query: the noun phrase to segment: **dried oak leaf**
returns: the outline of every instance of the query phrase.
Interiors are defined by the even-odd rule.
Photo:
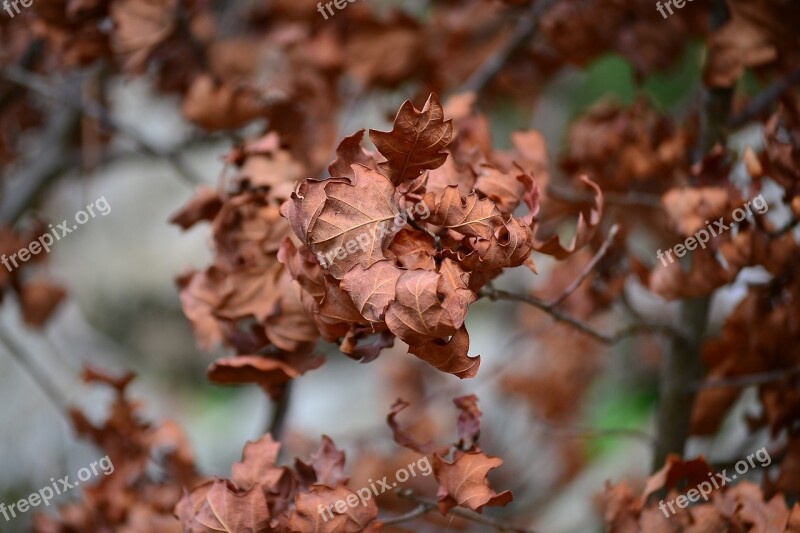
[[[112,33],[113,39],[113,47],[116,52],[127,57],[125,61],[125,69],[138,74],[144,70],[150,57],[160,45],[165,41],[176,31],[178,0],[120,0],[110,3],[110,14],[116,30]]]
[[[310,481],[309,485],[317,484],[326,486],[333,489],[340,485],[346,485],[349,480],[348,476],[344,475],[345,453],[337,450],[329,436],[323,435],[320,447],[317,451],[311,454],[311,461],[309,465],[297,459],[295,463],[295,468],[301,475],[305,474],[306,479]]]
[[[719,187],[687,188],[671,189],[664,194],[661,200],[668,217],[670,229],[679,235],[686,236],[692,235],[698,230],[707,226],[706,221],[713,221],[722,216],[727,216],[731,211],[731,207],[734,202],[729,193],[726,189]]]
[[[267,434],[257,441],[252,442],[248,441],[244,447],[241,461],[231,465],[231,480],[239,489],[248,490],[259,485],[265,493],[277,494],[281,492],[281,486],[291,479],[289,468],[277,466],[277,460],[280,452],[281,444],[273,439],[271,435]]]
[[[220,130],[235,129],[243,126],[255,119],[265,117],[268,110],[267,102],[259,98],[254,90],[217,81],[207,74],[202,74],[194,80],[184,98],[182,109],[183,115],[189,120],[208,130]]]
[[[380,525],[377,521],[378,509],[374,501],[370,499],[363,505],[352,507],[348,505],[344,513],[340,513],[333,507],[332,512],[333,518],[324,519],[319,511],[320,507],[327,509],[330,505],[338,501],[345,501],[349,497],[359,498],[356,494],[345,487],[340,485],[332,489],[322,485],[315,485],[310,488],[309,492],[299,492],[295,499],[295,508],[289,519],[289,530],[294,533],[375,533],[380,530]]]
[[[459,506],[466,507],[474,511],[481,512],[485,506],[505,506],[513,500],[513,496],[509,490],[498,494],[490,487],[487,478],[489,472],[503,464],[502,460],[496,457],[491,457],[480,451],[459,454],[453,463],[449,463],[437,455],[433,455],[433,468],[434,474],[440,485],[437,495],[439,502],[439,510],[445,515],[454,507]]]
[[[644,506],[649,496],[654,493],[664,488],[670,489],[678,486],[678,483],[685,480],[688,486],[696,486],[700,483],[708,480],[708,473],[713,472],[713,468],[708,464],[702,456],[698,458],[684,461],[677,454],[670,454],[667,459],[665,465],[657,472],[652,475],[648,480],[644,488],[640,501],[640,505]]]
[[[340,286],[349,294],[361,315],[370,322],[382,322],[386,308],[395,297],[396,291],[396,283],[404,271],[397,267],[391,261],[385,260],[376,263],[365,269],[359,264],[355,265],[342,279]]]
[[[374,155],[365,151],[361,145],[366,130],[362,129],[353,134],[344,138],[339,144],[336,151],[337,157],[328,167],[329,174],[333,177],[343,177],[348,178],[352,181],[355,177],[352,167],[353,164],[358,164],[377,171],[377,162]]]
[[[448,452],[449,447],[436,445],[431,439],[424,443],[419,443],[405,430],[400,427],[396,419],[399,413],[406,409],[411,404],[399,398],[390,408],[390,412],[387,416],[387,422],[393,433],[393,439],[399,445],[424,455],[430,455],[436,453],[444,455]]]
[[[194,334],[202,348],[210,349],[220,343],[224,337],[224,330],[214,312],[218,305],[233,292],[233,287],[226,280],[226,273],[221,269],[213,265],[202,272],[190,272],[177,278],[177,284],[180,290],[180,299],[184,313],[192,324]]]
[[[438,199],[434,193],[427,193],[423,201],[431,213],[426,222],[444,228],[455,231],[463,235],[488,239],[492,237],[496,228],[502,223],[503,218],[495,203],[488,199],[482,199],[475,193],[462,197],[457,186],[450,185],[444,191]]]
[[[435,339],[445,338],[454,334],[460,325],[456,325],[457,317],[453,317],[443,305],[439,296],[440,274],[430,271],[415,270],[403,272],[396,282],[396,297],[387,307],[385,319],[387,325],[393,333],[409,344],[419,344]]]
[[[387,257],[388,256],[401,266],[409,270],[421,269],[424,270],[435,270],[436,266],[435,260],[436,250],[435,240],[430,234],[420,232],[415,230],[403,229],[398,232],[395,236],[386,252]]]
[[[477,406],[478,398],[473,394],[453,399],[453,402],[460,411],[457,422],[459,441],[458,447],[463,450],[467,450],[471,449],[475,446],[480,434],[480,420],[482,413]]]
[[[565,248],[560,244],[559,237],[556,235],[545,241],[535,243],[535,249],[540,252],[554,257],[559,260],[564,259],[577,251],[587,244],[594,235],[599,224],[602,219],[604,204],[602,191],[595,183],[585,176],[580,179],[586,186],[593,190],[595,199],[594,205],[589,212],[588,219],[582,212],[579,216],[575,235],[570,245]]]
[[[524,172],[513,170],[509,172],[504,172],[498,168],[489,164],[485,163],[480,166],[475,184],[475,190],[485,197],[491,199],[497,206],[501,210],[505,213],[511,214],[519,205],[526,190],[526,186],[524,182],[516,177]]]
[[[324,357],[317,355],[306,356],[293,354],[288,361],[284,361],[270,357],[257,355],[241,355],[219,359],[213,362],[207,373],[209,380],[215,383],[224,384],[239,384],[256,383],[273,396],[279,394],[285,384],[309,371],[320,367],[324,362]]]
[[[199,221],[212,221],[217,215],[222,207],[223,203],[222,199],[218,191],[210,187],[204,186],[198,188],[193,198],[179,211],[170,218],[170,223],[176,224],[185,230],[191,227]]]
[[[425,361],[439,370],[445,372],[450,373],[461,379],[471,378],[476,376],[480,367],[480,355],[468,356],[469,336],[466,328],[463,324],[448,342],[441,339],[436,339],[416,344],[410,344],[408,352]]]
[[[393,236],[390,232],[384,233],[391,226],[387,223],[397,215],[398,197],[394,186],[382,174],[361,165],[353,165],[355,177],[352,184],[338,180],[328,180],[324,186],[325,198],[318,215],[311,218],[307,235],[307,244],[313,253],[336,259],[329,263],[328,272],[337,279],[341,279],[357,263],[365,269],[386,258],[383,251]]]
[[[387,160],[379,164],[379,169],[395,186],[416,179],[425,171],[439,167],[446,161],[448,155],[444,150],[451,141],[453,132],[452,122],[444,119],[443,109],[436,95],[431,93],[422,110],[417,110],[410,101],[406,101],[397,113],[392,132],[370,131],[370,138],[378,150]]]
[[[269,512],[264,492],[258,487],[254,487],[244,492],[233,489],[227,481],[217,480],[210,487],[205,499],[207,507],[202,509],[200,515],[196,518],[199,522],[213,530],[235,533],[259,533],[266,530],[269,522]]]
[[[730,1],[730,18],[726,24],[711,34],[708,40],[708,60],[704,74],[704,82],[711,87],[732,87],[747,69],[754,69],[772,64],[785,65],[796,65],[798,48],[800,44],[796,30],[796,22],[800,13],[797,4],[773,0]]]

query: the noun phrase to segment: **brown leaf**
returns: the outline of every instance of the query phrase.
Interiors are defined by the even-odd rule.
[[[342,279],[341,288],[349,294],[362,316],[371,322],[382,322],[385,311],[390,302],[394,299],[396,292],[396,283],[404,271],[398,268],[390,261],[380,261],[365,269],[360,265],[355,265]]]
[[[439,370],[445,372],[450,373],[461,379],[471,378],[476,376],[480,367],[480,356],[468,357],[469,343],[469,336],[466,326],[462,325],[449,341],[438,339],[409,345],[408,352],[427,362]]]
[[[429,234],[414,230],[404,229],[396,234],[386,253],[390,256],[401,266],[409,270],[421,269],[426,270],[436,270],[436,265],[434,257],[436,254],[435,239]]]
[[[275,441],[269,433],[254,442],[248,441],[244,447],[241,461],[233,464],[231,468],[231,479],[239,489],[248,490],[256,486],[260,486],[265,490],[273,489],[285,474],[286,469],[277,467],[276,465],[280,450],[281,444]]]
[[[582,212],[579,216],[575,235],[570,245],[565,248],[561,245],[557,235],[543,242],[537,242],[535,246],[536,250],[559,259],[564,259],[583,247],[591,240],[602,218],[604,204],[602,192],[598,186],[585,176],[580,179],[585,185],[592,189],[595,195],[595,205],[590,209],[588,219]]]
[[[263,491],[258,486],[242,493],[232,490],[226,481],[218,480],[212,484],[206,497],[208,507],[214,517],[222,526],[221,531],[232,533],[259,533],[267,529],[269,518],[269,512]],[[215,521],[204,525],[215,528]]]
[[[459,414],[457,423],[459,438],[459,448],[463,450],[468,450],[474,447],[480,435],[480,420],[482,413],[477,406],[478,398],[474,395],[468,395],[462,397],[454,398],[453,402],[459,410]]]
[[[189,120],[208,130],[218,130],[233,129],[241,127],[253,120],[265,116],[267,109],[266,104],[258,99],[254,91],[219,82],[206,74],[202,74],[195,79],[184,99],[182,107],[183,115]]]
[[[253,355],[241,355],[216,360],[209,368],[207,375],[212,382],[223,384],[237,384],[256,383],[266,390],[278,392],[280,386],[324,364],[324,358],[316,355],[303,358],[293,364],[265,356]]]
[[[385,319],[387,325],[392,332],[409,344],[421,344],[433,339],[444,338],[454,334],[457,329],[453,318],[443,306],[438,295],[440,275],[434,272],[418,270],[402,272],[396,284],[396,299],[390,303],[386,310]]]
[[[345,453],[337,450],[331,439],[327,436],[323,434],[321,446],[316,452],[311,454],[311,460],[310,465],[298,460],[299,471],[301,468],[310,469],[314,472],[314,484],[323,485],[331,489],[335,489],[339,485],[346,485],[350,478],[343,473],[345,461]]]
[[[510,172],[504,172],[490,164],[481,164],[475,184],[475,190],[491,200],[505,213],[511,214],[518,206],[525,191],[525,184],[516,177],[521,173],[514,169]]]
[[[448,186],[437,200],[433,193],[428,193],[423,200],[432,214],[426,221],[434,225],[453,230],[464,235],[489,239],[502,221],[502,216],[493,201],[486,199],[481,199],[474,193],[469,195],[465,198],[461,196],[456,186]]]
[[[320,485],[315,485],[307,492],[299,492],[295,499],[295,509],[292,513],[289,522],[289,528],[294,533],[353,533],[377,531],[376,522],[378,511],[376,504],[372,499],[366,501],[366,505],[362,505],[356,494],[340,484],[333,489]],[[345,504],[345,512],[338,512],[334,506],[330,512],[320,513],[320,508],[327,509],[338,501],[345,502],[349,497],[357,499],[355,508]]]
[[[202,220],[207,221],[213,220],[222,207],[222,200],[217,190],[203,186],[198,188],[194,196],[180,211],[176,213],[170,218],[170,222],[179,226],[185,230]]]
[[[378,165],[374,156],[363,149],[361,144],[366,130],[362,129],[343,139],[340,143],[336,150],[337,158],[328,168],[330,176],[335,177],[343,177],[348,178],[352,181],[355,177],[352,167],[353,164],[358,164],[377,171]]]
[[[328,272],[337,279],[341,279],[356,263],[366,268],[385,258],[383,251],[392,238],[389,221],[395,218],[397,211],[397,195],[394,187],[385,177],[377,172],[360,165],[353,165],[355,176],[353,184],[338,180],[329,180],[324,187],[325,198],[318,216],[310,220],[306,243],[314,254],[325,257]]]
[[[214,265],[202,272],[191,272],[178,278],[177,283],[180,290],[180,298],[184,313],[191,322],[196,337],[200,346],[207,349],[213,348],[223,339],[223,330],[214,312],[221,302],[229,296],[233,289],[227,281],[224,271]]]
[[[445,121],[442,107],[436,95],[431,94],[422,110],[417,110],[410,101],[406,101],[397,113],[392,132],[370,131],[370,138],[377,148],[387,161],[379,164],[379,169],[396,185],[416,179],[426,170],[437,168],[445,162],[447,154],[444,150],[452,140],[453,128],[450,120]]]
[[[440,485],[437,495],[439,500],[439,510],[446,515],[453,507],[460,506],[479,512],[486,506],[505,506],[513,500],[513,496],[509,490],[498,494],[489,486],[487,478],[489,472],[503,464],[501,459],[489,456],[482,452],[477,451],[462,454],[451,464],[436,455],[433,456],[433,468],[434,474]]]
[[[124,0],[110,4],[110,14],[116,30],[112,34],[114,38],[113,43],[116,52],[128,56],[125,65],[127,70],[140,73],[146,66],[147,61],[158,46],[168,39],[175,29],[177,19],[175,16],[177,4],[176,0],[150,0],[142,2],[135,0]]]
[[[419,443],[410,435],[405,430],[401,429],[396,420],[398,414],[409,406],[410,404],[399,398],[391,407],[390,413],[387,416],[387,423],[390,427],[393,433],[393,439],[399,445],[425,455],[430,455],[435,453],[446,454],[449,448],[436,445],[431,439],[424,443]]]

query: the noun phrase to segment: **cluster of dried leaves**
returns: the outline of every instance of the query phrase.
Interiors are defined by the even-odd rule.
[[[41,513],[35,516],[34,530],[40,533],[64,533],[70,531],[117,531],[127,533],[147,531],[177,532],[181,530],[174,518],[174,508],[186,488],[201,481],[194,467],[194,457],[185,434],[175,422],[165,421],[158,427],[140,420],[138,403],[127,398],[127,390],[133,379],[132,374],[115,377],[87,366],[82,377],[86,383],[101,385],[114,391],[114,398],[105,421],[101,424],[94,424],[79,410],[71,408],[69,413],[73,426],[78,435],[105,451],[115,468],[112,475],[98,476],[94,485],[82,484],[83,499],[59,508],[59,513],[56,517]]]
[[[34,270],[37,265],[47,260],[44,253],[30,256],[29,262],[23,262],[15,257],[18,267],[14,267],[14,263],[10,256],[17,254],[21,248],[26,248],[40,236],[45,228],[44,224],[39,223],[27,230],[16,230],[10,227],[0,226],[0,257],[6,258],[8,266],[0,265],[0,304],[2,303],[7,291],[14,294],[19,303],[22,316],[25,323],[33,327],[41,327],[46,323],[66,296],[66,291],[61,287],[44,279],[29,276],[29,271]]]
[[[708,298],[752,267],[761,267],[770,280],[752,284],[715,337],[700,340],[698,354],[708,371],[703,382],[684,384],[699,391],[692,412],[692,435],[716,435],[748,386],[757,387],[759,410],[746,416],[753,432],[766,427],[779,446],[763,488],[747,482],[727,488],[670,522],[660,521],[653,494],[669,494],[711,468],[702,461],[669,460],[637,498],[625,483],[608,487],[604,499],[608,526],[617,531],[797,530],[798,512],[785,504],[800,493],[798,422],[800,369],[798,246],[792,230],[800,219],[800,105],[790,86],[798,80],[800,7],[785,0],[696,1],[664,21],[651,3],[634,0],[476,0],[436,2],[423,15],[380,11],[376,2],[357,2],[325,22],[312,0],[281,0],[249,4],[203,0],[38,0],[14,19],[0,16],[0,164],[21,163],[25,135],[50,130],[52,112],[41,105],[42,83],[53,72],[84,72],[83,98],[109,101],[105,80],[148,75],[159,92],[177,96],[185,118],[208,133],[251,127],[226,157],[227,173],[217,189],[203,188],[171,220],[186,230],[203,221],[211,225],[215,255],[211,266],[179,277],[180,299],[202,347],[224,344],[236,354],[213,362],[208,378],[222,384],[256,383],[278,400],[289,382],[324,364],[314,347],[323,338],[357,361],[370,362],[400,338],[411,354],[444,373],[467,379],[477,374],[481,357],[469,354],[468,309],[505,270],[525,265],[535,273],[534,251],[565,261],[547,277],[536,305],[563,323],[553,329],[549,317],[523,315],[520,321],[545,349],[528,367],[515,360],[515,373],[502,379],[505,394],[526,400],[537,415],[559,424],[579,421],[580,404],[601,369],[601,354],[587,329],[625,300],[624,286],[634,280],[665,300]],[[86,491],[84,501],[63,508],[60,519],[37,518],[40,531],[179,529],[171,514],[176,502],[182,526],[189,530],[361,531],[379,529],[375,504],[321,525],[316,507],[348,496],[343,456],[326,437],[309,464],[277,467],[278,443],[268,437],[247,445],[229,480],[200,481],[181,433],[171,423],[155,429],[139,422],[124,395],[128,382],[89,372],[86,380],[108,384],[118,392],[109,421],[99,427],[73,412],[74,427],[109,452],[118,472]],[[603,101],[574,120],[556,169],[551,167],[542,135],[532,129],[512,133],[510,150],[495,150],[487,116],[474,110],[478,95],[489,108],[495,96],[512,97],[519,108],[534,107],[540,86],[568,66],[585,66],[608,52],[625,57],[639,79],[674,65],[694,38],[704,39],[706,101],[680,121],[667,116],[643,96],[630,107]],[[405,402],[394,405],[388,419],[398,445],[433,457],[440,511],[507,504],[511,493],[494,493],[485,478],[501,461],[477,448],[479,410],[474,397],[458,397],[460,442],[452,448],[418,443],[395,421]],[[629,239],[645,233],[655,247],[669,248],[720,216],[729,225],[732,211],[769,186],[781,188],[769,211],[789,213],[785,226],[759,214],[693,252],[689,263],[663,266]],[[419,111],[409,100],[398,110],[391,132],[369,130],[370,150],[363,129],[339,141],[338,118],[370,91],[397,90],[409,93],[417,103],[430,93],[451,94],[442,106],[433,94]],[[0,297],[14,292],[28,324],[42,325],[65,294],[47,282],[28,279],[32,261],[11,273],[0,267]],[[110,136],[96,133],[115,125],[85,108],[83,122],[54,141],[82,153],[57,167],[86,163],[87,146],[110,150]],[[735,153],[725,147],[725,134],[750,120],[764,123],[764,147]],[[37,235],[8,227],[2,220],[0,252],[15,253]],[[752,100],[734,91],[746,73],[760,83],[777,83]],[[559,451],[571,466],[561,484],[582,467],[581,449],[571,443]],[[421,204],[430,215],[394,228],[396,215]],[[586,272],[612,223],[623,229]],[[555,235],[578,215],[572,244],[564,247]],[[154,480],[147,467],[155,454],[167,475]],[[347,249],[362,234],[370,235],[369,246]],[[576,278],[580,283],[563,303],[559,297]],[[335,257],[341,248],[349,253],[322,266],[319,256]],[[745,185],[733,176],[744,167],[750,179]],[[649,354],[661,347],[639,344]]]
[[[742,481],[736,484],[724,484],[722,480],[730,475],[715,476],[719,471],[708,464],[703,457],[685,461],[676,456],[670,456],[665,466],[648,479],[641,493],[636,495],[625,481],[617,485],[609,485],[604,496],[605,518],[610,530],[620,532],[680,532],[696,533],[710,531],[769,531],[794,533],[800,530],[800,504],[796,503],[789,510],[784,495],[779,493],[768,499],[756,483]],[[720,488],[713,488],[707,500],[698,498],[698,502],[686,509],[673,504],[674,514],[666,506],[667,518],[658,503],[673,501],[679,496],[703,483],[709,483],[710,474],[714,474],[715,480],[719,479]]]

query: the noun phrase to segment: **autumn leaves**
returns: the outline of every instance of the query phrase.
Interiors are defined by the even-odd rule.
[[[396,336],[408,344],[410,352],[439,369],[465,379],[476,375],[481,358],[468,356],[469,338],[464,322],[469,305],[476,300],[477,289],[507,268],[527,262],[534,247],[533,229],[538,208],[538,191],[531,177],[519,168],[507,173],[482,160],[492,181],[487,181],[493,196],[477,190],[462,195],[461,184],[472,172],[469,166],[452,163],[445,174],[431,176],[430,172],[444,166],[452,152],[447,151],[454,137],[452,121],[444,119],[444,110],[434,94],[419,111],[408,101],[400,108],[391,132],[369,131],[378,153],[370,153],[361,148],[362,131],[344,139],[337,150],[337,159],[329,168],[332,178],[325,180],[305,179],[281,209],[301,243],[285,239],[279,257],[311,298],[305,298],[324,338],[332,341],[345,334],[341,350],[352,355],[358,342],[372,333],[381,333],[384,339]],[[380,231],[390,220],[413,207],[415,212],[429,214],[395,232]],[[516,219],[512,212],[522,201],[527,204],[529,215]],[[335,256],[338,261],[318,261]],[[360,239],[365,233],[375,238]]]

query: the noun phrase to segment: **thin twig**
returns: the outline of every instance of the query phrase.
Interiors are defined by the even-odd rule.
[[[660,196],[653,194],[641,192],[631,191],[624,193],[617,193],[613,191],[604,191],[603,196],[605,204],[642,208],[661,208],[662,204]],[[594,202],[594,195],[590,193],[577,192],[550,184],[546,190],[547,195],[554,199],[568,203],[589,203]]]
[[[69,419],[67,408],[68,402],[64,396],[50,379],[45,371],[41,369],[19,344],[0,326],[0,344],[6,352],[12,356],[28,374],[62,415]]]
[[[449,511],[449,514],[463,518],[467,520],[494,527],[499,531],[517,533],[535,533],[535,530],[531,529],[514,526],[504,522],[490,518],[468,510],[455,507]],[[397,489],[396,492],[399,497],[415,502],[425,507],[429,511],[437,510],[439,505],[435,502],[418,496],[412,491],[408,489]]]
[[[744,125],[748,122],[756,118],[771,105],[774,101],[778,99],[794,85],[800,83],[800,67],[783,78],[775,82],[760,93],[739,113],[728,120],[728,128],[735,129]]]
[[[275,403],[274,408],[268,426],[267,431],[272,435],[275,440],[280,440],[282,434],[284,429],[287,416],[291,404],[292,390],[292,382],[287,382],[281,395]]]
[[[426,514],[432,510],[431,508],[423,504],[421,504],[409,512],[393,518],[385,519],[380,520],[382,526],[398,524],[415,520],[417,518]]]
[[[787,379],[800,374],[800,365],[792,368],[776,370],[739,376],[707,379],[707,380],[693,384],[692,389],[697,390],[712,388],[736,388],[767,384]]]
[[[511,35],[501,48],[491,55],[480,66],[456,92],[480,92],[502,68],[514,52],[535,34],[537,23],[542,14],[555,4],[555,0],[538,0],[531,7],[519,20]]]
[[[94,102],[82,102],[78,99],[71,99],[53,90],[45,80],[34,74],[15,66],[8,66],[0,71],[0,77],[35,92],[44,97],[53,100],[66,107],[74,110],[99,122],[104,126],[118,132],[131,139],[139,149],[149,155],[166,160],[184,180],[193,186],[204,181],[198,176],[189,168],[178,154],[172,151],[163,151],[149,143],[143,136],[131,128],[112,117],[104,107]]]
[[[605,240],[595,255],[586,265],[581,273],[564,291],[557,299],[550,304],[553,308],[558,306],[567,298],[578,289],[581,284],[605,255],[613,242],[620,229],[618,224],[614,224],[610,229],[608,234]]]
[[[488,298],[493,301],[501,300],[521,302],[539,308],[556,320],[570,325],[579,331],[607,345],[613,345],[629,337],[642,333],[663,333],[675,337],[680,337],[681,333],[669,326],[653,324],[634,324],[623,329],[612,335],[604,334],[597,331],[587,324],[567,314],[553,308],[553,305],[531,295],[515,294],[488,286],[481,289],[479,296]]]

